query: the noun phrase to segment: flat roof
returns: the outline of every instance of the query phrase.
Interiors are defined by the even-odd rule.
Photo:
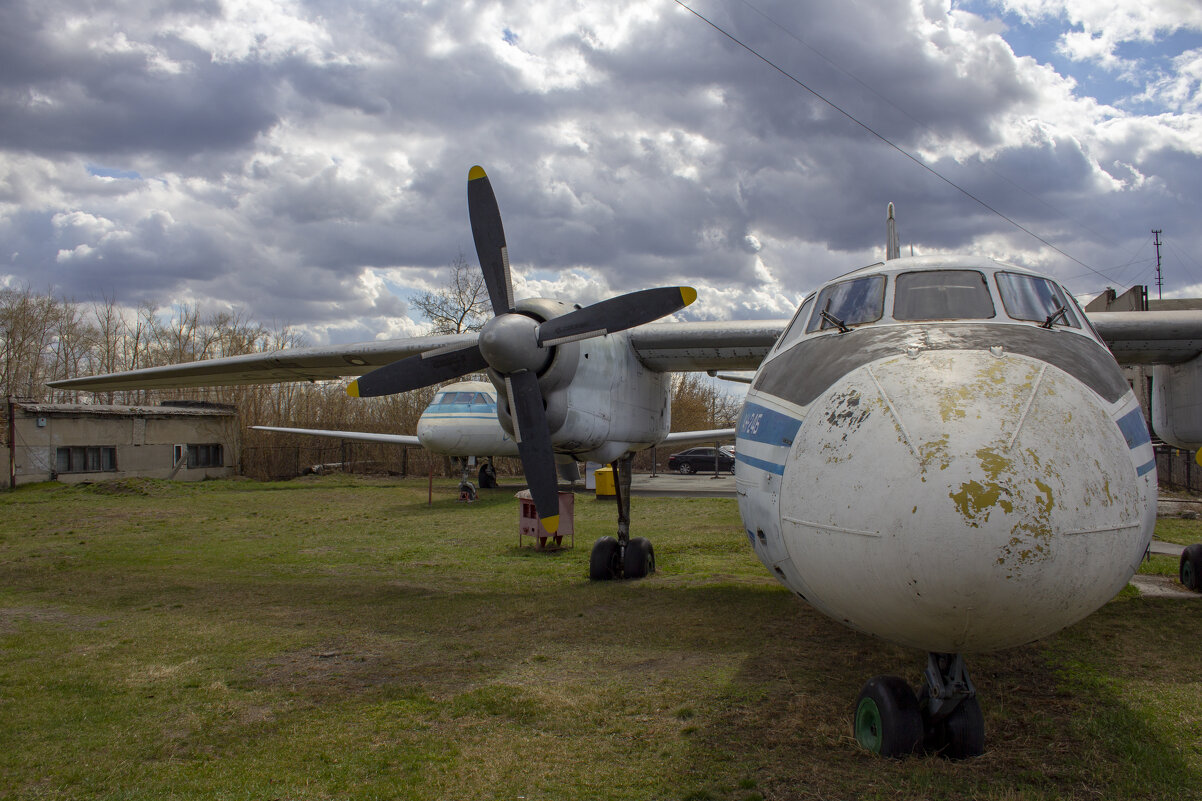
[[[31,403],[16,402],[15,407],[20,411],[34,415],[76,415],[120,417],[234,417],[236,412],[228,409],[160,406],[135,406],[91,404]]]

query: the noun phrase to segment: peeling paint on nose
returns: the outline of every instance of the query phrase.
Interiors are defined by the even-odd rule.
[[[881,636],[928,650],[961,651],[1011,646],[1060,629],[1097,608],[1122,587],[1150,538],[1149,496],[1156,488],[1136,473],[1127,441],[1114,422],[1115,409],[1067,373],[1033,358],[982,351],[928,351],[915,358],[903,353],[854,370],[811,406],[794,443],[781,491],[781,528],[790,556],[808,586],[807,598],[833,616]],[[852,586],[838,578],[849,574],[863,577]],[[1032,635],[1031,616],[1038,617],[1043,630]]]

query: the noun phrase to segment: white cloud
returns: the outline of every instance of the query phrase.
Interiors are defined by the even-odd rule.
[[[688,14],[658,0],[610,4],[483,1],[471,15],[446,4],[307,3],[131,4],[98,7],[86,18],[69,3],[49,0],[0,7],[0,29],[14,31],[0,53],[0,238],[10,256],[0,280],[59,286],[82,298],[115,294],[128,303],[189,300],[303,328],[311,342],[418,333],[402,297],[439,285],[441,270],[460,252],[474,262],[464,189],[469,166],[487,167],[502,208],[519,294],[550,295],[587,303],[646,286],[687,283],[702,291],[693,318],[788,316],[803,293],[825,278],[882,257],[885,203],[897,201],[903,241],[922,252],[972,250],[1073,275],[1085,271],[973,203]],[[1153,116],[1097,102],[1071,78],[1012,52],[1001,24],[936,1],[765,2],[756,5],[780,26],[736,4],[720,9],[722,23],[793,75],[973,193],[1090,264],[1137,247],[1152,224],[1181,233],[1183,250],[1202,250],[1192,226],[1201,211],[1193,179],[1202,168],[1201,55],[1182,53],[1147,90],[1166,111]],[[1007,6],[1034,20],[1074,20],[1082,32],[1107,34],[1098,49],[1167,31],[1172,4],[1116,12],[1100,3],[1013,1]],[[112,181],[89,173],[88,164],[135,176]],[[1194,9],[1176,15],[1197,25]]]
[[[1060,50],[1074,60],[1093,61],[1109,69],[1129,68],[1131,63],[1117,54],[1118,46],[1130,42],[1151,42],[1161,36],[1180,30],[1202,30],[1202,6],[1192,0],[1154,0],[1138,3],[1116,3],[1111,0],[993,0],[996,4],[1033,23],[1062,19],[1078,30],[1070,30],[1061,35]]]

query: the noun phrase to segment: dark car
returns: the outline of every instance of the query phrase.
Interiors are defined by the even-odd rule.
[[[668,460],[668,469],[685,474],[700,472],[714,471],[715,465],[715,449],[711,447],[695,447],[679,453],[671,454]],[[718,471],[727,471],[733,473],[735,469],[735,461],[733,449],[719,448],[717,458]]]

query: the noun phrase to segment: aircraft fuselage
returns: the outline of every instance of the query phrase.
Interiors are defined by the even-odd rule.
[[[788,587],[835,620],[885,639],[931,652],[972,652],[1008,647],[1044,637],[1090,614],[1124,587],[1147,549],[1155,520],[1156,476],[1153,451],[1140,407],[1113,358],[1069,295],[1052,281],[1027,270],[976,257],[922,257],[894,260],[841,277],[809,298],[756,374],[737,428],[737,491],[746,533],[758,557]]]
[[[418,420],[416,434],[422,446],[431,452],[455,455],[484,456],[517,456],[517,443],[497,426],[497,402],[494,388],[490,383],[479,381],[466,381],[443,386]]]

